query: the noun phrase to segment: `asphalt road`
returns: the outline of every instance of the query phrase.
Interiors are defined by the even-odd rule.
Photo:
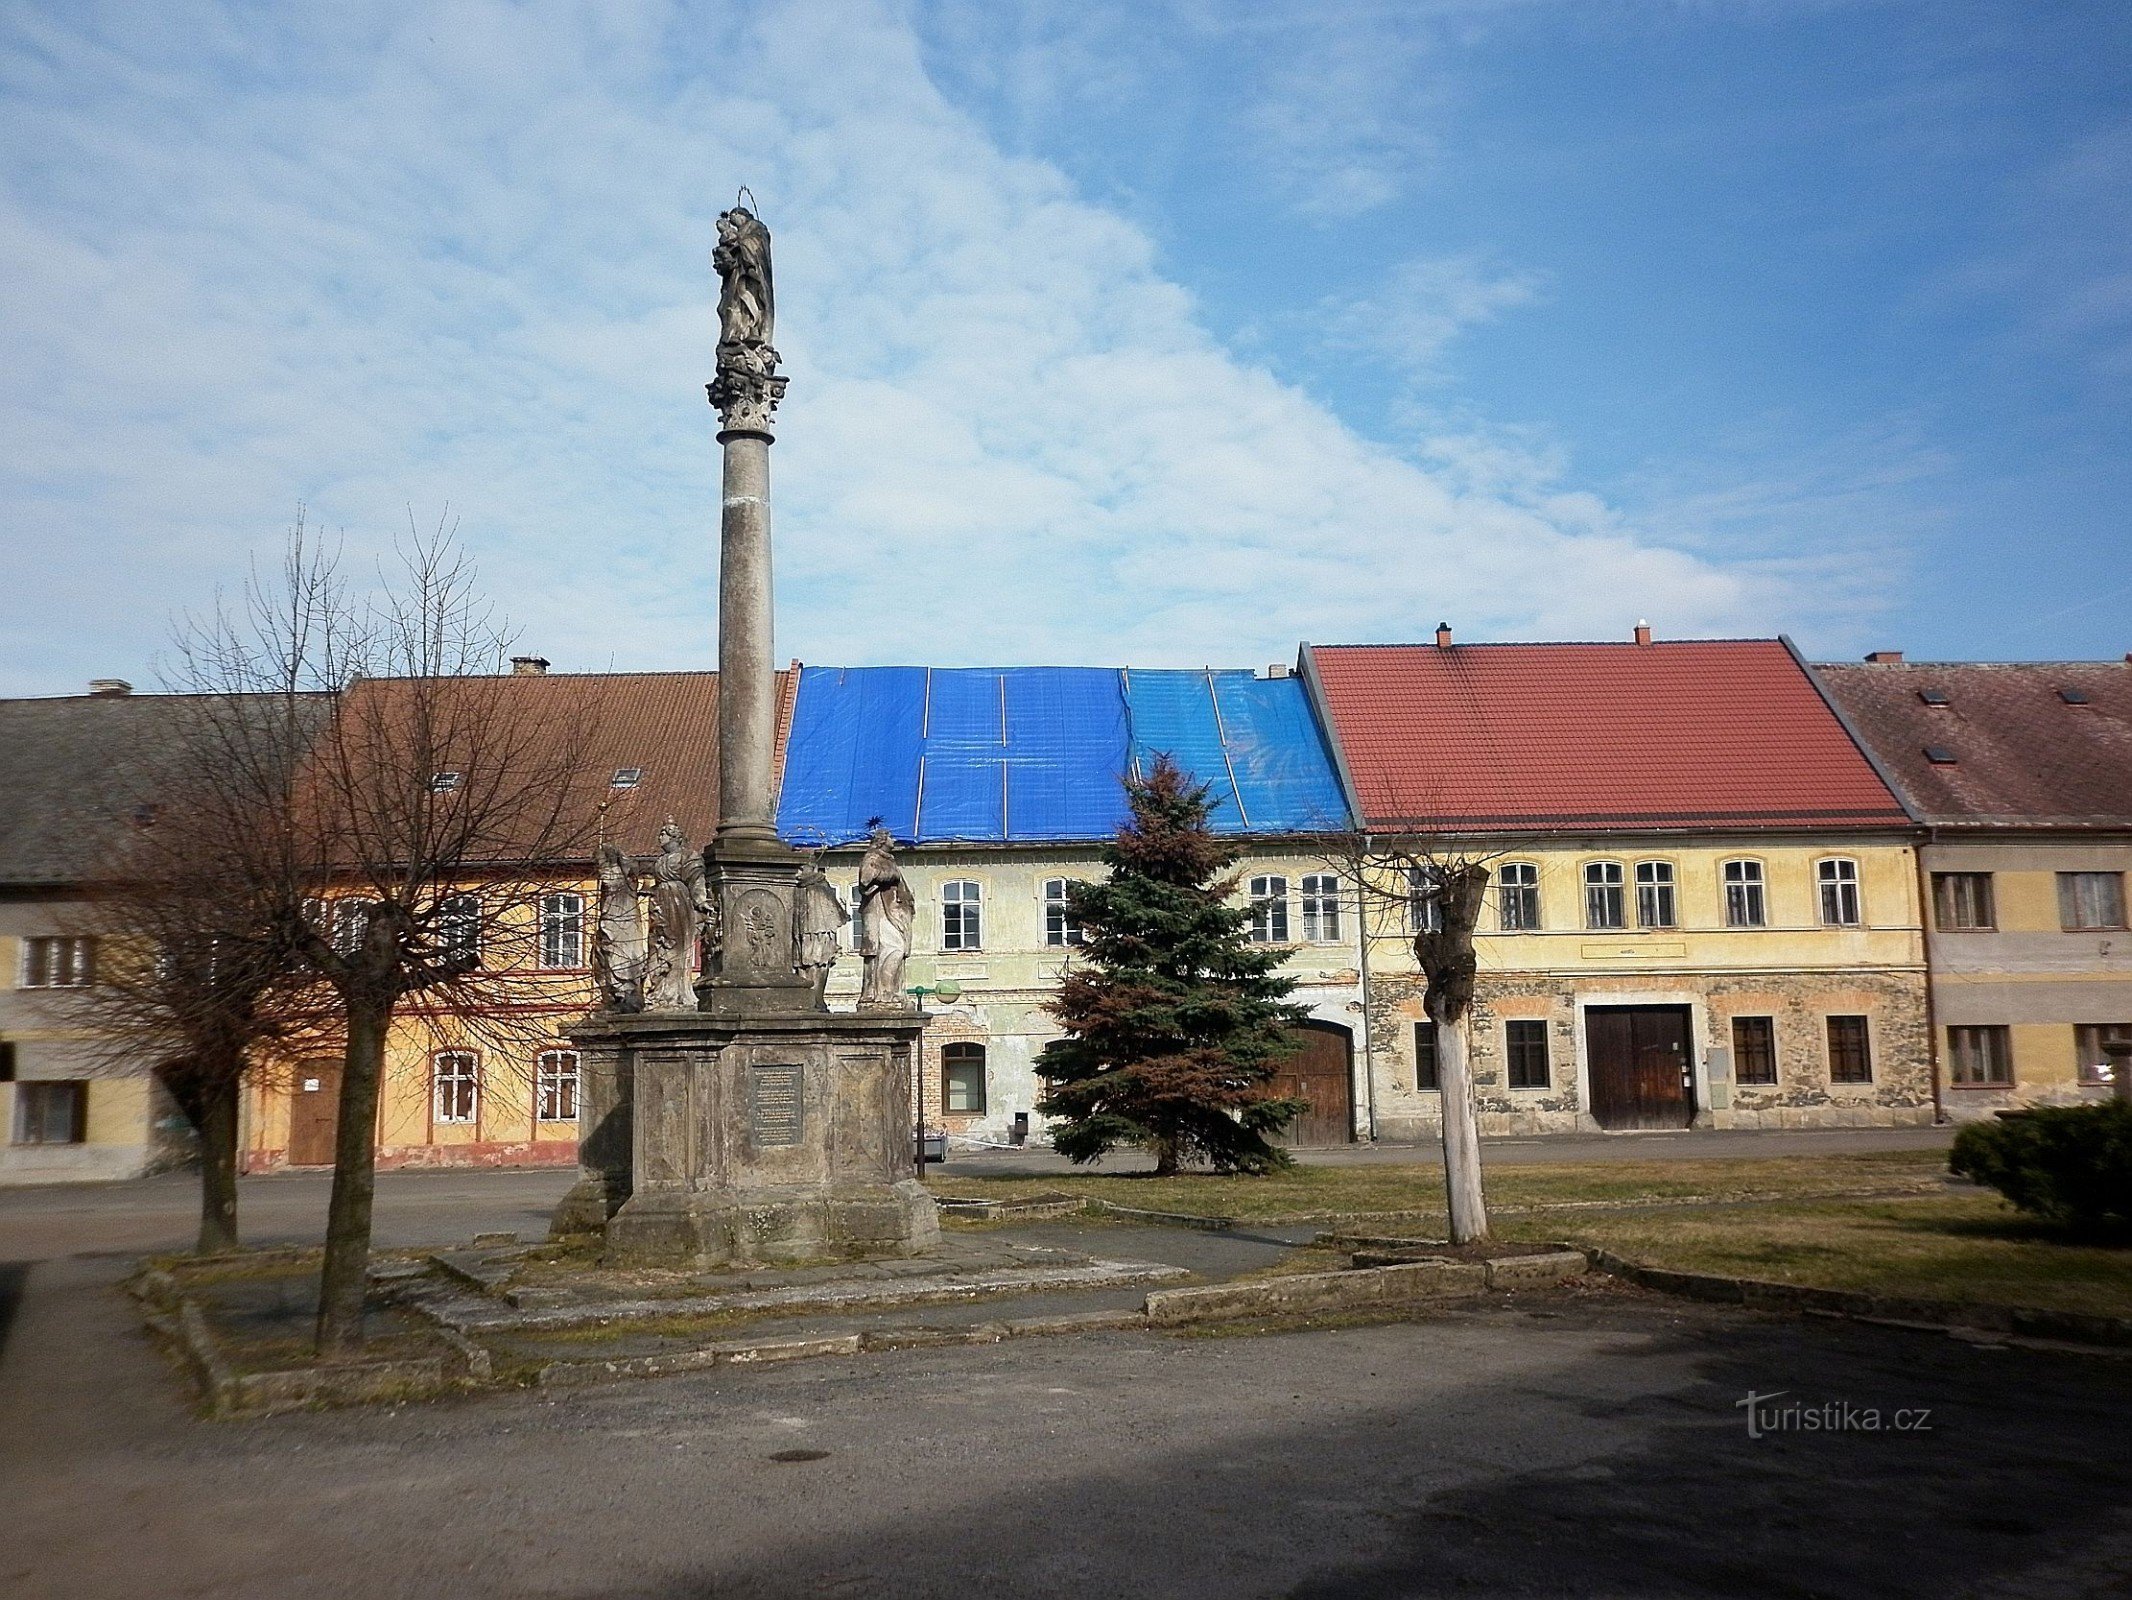
[[[1671,1596],[2096,1596],[2132,1594],[2132,1361],[1966,1344],[1937,1334],[1745,1315],[1616,1291],[1499,1299],[1416,1322],[1251,1338],[1092,1335],[714,1373],[547,1397],[531,1394],[220,1425],[197,1422],[111,1284],[147,1234],[184,1234],[186,1187],[164,1181],[114,1190],[0,1195],[0,1257],[26,1287],[0,1366],[0,1592],[12,1596],[588,1596],[683,1600],[753,1596]],[[564,1174],[390,1174],[381,1188],[381,1239],[437,1243],[489,1226],[532,1230]],[[311,1227],[324,1187],[306,1178],[248,1183],[244,1197],[255,1238]],[[1848,1406],[1852,1431],[1748,1433],[1742,1397],[1780,1392],[1765,1408]],[[1893,1429],[1896,1410],[1926,1413],[1919,1428]]]

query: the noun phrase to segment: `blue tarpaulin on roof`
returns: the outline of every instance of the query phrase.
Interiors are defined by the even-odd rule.
[[[1100,668],[929,669],[804,667],[787,748],[778,819],[779,833],[796,844],[840,844],[862,839],[875,816],[905,842],[1025,842],[1103,838],[1115,832],[1126,813],[1120,778],[1165,752],[1214,791],[1214,825],[1224,832],[1285,833],[1344,827],[1346,814],[1332,766],[1298,678],[1260,680],[1247,671],[1140,671]]]

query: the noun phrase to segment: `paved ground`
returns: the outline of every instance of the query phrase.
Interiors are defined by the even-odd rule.
[[[194,1422],[112,1286],[125,1262],[100,1252],[184,1239],[190,1191],[163,1181],[115,1190],[0,1195],[0,1259],[22,1295],[0,1366],[0,1593],[11,1595],[644,1596],[1236,1596],[2099,1595],[2132,1593],[2132,1362],[1970,1346],[1939,1336],[1829,1323],[1775,1321],[1616,1292],[1492,1301],[1415,1323],[1232,1339],[1094,1335],[701,1375],[584,1392],[217,1424]],[[442,1243],[490,1227],[534,1229],[563,1174],[393,1174],[381,1184],[381,1239]],[[1884,1430],[1749,1435],[1738,1402],[1749,1392],[1877,1410]],[[322,1184],[263,1179],[245,1186],[254,1236],[299,1236],[315,1224]],[[1923,1431],[1892,1431],[1896,1409],[1929,1411]]]

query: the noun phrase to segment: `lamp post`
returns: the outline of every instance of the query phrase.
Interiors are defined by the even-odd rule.
[[[923,1060],[923,1036],[921,1032],[917,1046],[918,1058],[915,1064],[915,1113],[914,1146],[916,1175],[923,1180],[925,1161],[925,1133],[924,1100],[925,1064]],[[916,999],[920,1019],[925,1017],[924,1004],[927,996],[935,996],[945,1002],[953,1002],[961,993],[959,983],[947,980],[929,986],[923,985],[911,986],[905,991]]]

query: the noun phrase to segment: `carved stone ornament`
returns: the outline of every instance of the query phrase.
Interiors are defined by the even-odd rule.
[[[766,433],[787,386],[787,379],[776,373],[780,358],[771,341],[774,333],[774,302],[769,231],[751,211],[738,205],[717,218],[718,241],[712,261],[721,279],[716,375],[706,389],[710,402],[719,412],[724,431]]]

